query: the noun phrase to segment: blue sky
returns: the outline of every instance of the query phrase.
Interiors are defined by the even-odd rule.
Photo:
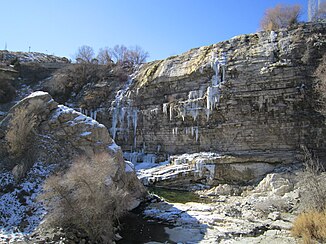
[[[273,7],[278,4],[301,4],[303,12],[302,21],[307,19],[307,0],[222,0],[27,0],[0,0],[0,49],[6,48],[12,51],[28,51],[31,46],[31,51],[42,52],[72,58],[79,46],[86,45],[93,47],[95,52],[102,47],[111,47],[117,44],[129,46],[139,45],[150,54],[149,60],[161,59],[184,52],[192,48],[219,42],[240,34],[256,32],[259,28],[259,22],[267,8]]]

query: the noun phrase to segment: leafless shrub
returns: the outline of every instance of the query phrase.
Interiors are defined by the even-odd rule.
[[[98,241],[101,243],[110,243],[112,239],[114,223],[124,211],[128,202],[129,195],[118,186],[110,176],[117,172],[117,166],[113,163],[112,158],[108,158],[107,154],[102,154],[90,160],[82,158],[72,164],[70,168],[65,174],[52,176],[47,179],[44,186],[45,192],[42,197],[49,209],[49,213],[47,219],[49,225],[73,228],[84,231],[92,241]]]
[[[28,143],[28,139],[27,139],[31,132],[36,122],[36,115],[34,114],[30,114],[28,110],[23,108],[19,108],[14,111],[14,112],[12,117],[10,121],[10,125],[6,133],[6,138],[8,149],[9,152],[12,156],[17,157],[21,156],[24,151],[25,150]],[[32,105],[35,106],[39,106],[36,104]]]
[[[317,157],[312,154],[305,146],[302,147],[304,158],[304,166],[305,168],[302,176],[301,183],[301,204],[304,210],[308,210],[321,211],[325,210],[326,206],[326,177],[322,174],[324,171],[324,167]]]
[[[267,31],[276,30],[282,28],[288,27],[298,22],[298,19],[300,15],[301,11],[301,7],[298,5],[288,6],[280,4],[276,6],[277,7],[267,9],[262,20],[261,21],[260,25],[262,29]]]

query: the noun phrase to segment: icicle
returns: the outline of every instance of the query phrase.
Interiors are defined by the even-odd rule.
[[[173,107],[171,103],[169,110],[170,114],[170,121],[172,121],[173,115]]]
[[[112,117],[112,124],[111,131],[112,137],[115,141],[117,129],[117,114],[118,110],[117,112],[118,109],[117,108],[113,108]]]
[[[168,103],[163,103],[163,114],[166,115],[167,115],[168,105]]]
[[[198,140],[199,132],[198,127],[196,127],[195,132],[196,143]]]
[[[132,116],[131,110],[129,109],[127,109],[127,127],[128,131],[130,128],[130,123],[131,125],[130,119]]]
[[[97,111],[98,113],[97,108],[94,112],[94,120],[98,119],[97,118]]]
[[[137,112],[138,113],[137,109],[134,109],[132,112],[132,118],[134,133],[134,148],[136,148],[136,144],[137,140],[136,142],[137,132],[137,128],[138,116]]]
[[[210,109],[206,108],[206,119],[208,123],[210,117],[211,111]]]

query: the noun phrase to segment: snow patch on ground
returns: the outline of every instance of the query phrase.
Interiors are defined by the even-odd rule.
[[[42,185],[45,179],[53,170],[54,166],[45,165],[40,162],[36,162],[22,182],[16,183],[11,172],[6,172],[0,173],[0,242],[8,238],[12,240],[16,238],[21,238],[23,235],[31,233],[40,223],[45,213],[45,210],[41,203],[36,200],[42,189]]]

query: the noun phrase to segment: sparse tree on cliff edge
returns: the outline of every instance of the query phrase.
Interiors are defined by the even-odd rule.
[[[111,64],[113,62],[110,54],[110,49],[107,47],[103,48],[101,48],[98,53],[97,58],[99,62],[99,64]]]
[[[89,46],[85,45],[84,45],[80,47],[79,48],[75,56],[76,56],[76,61],[80,63],[80,62],[87,63],[91,63],[95,56],[95,54],[93,48]]]
[[[132,65],[135,65],[140,64],[145,62],[149,55],[148,52],[144,51],[141,47],[137,46],[130,48],[125,47],[127,46],[121,45],[117,45],[115,46],[109,50],[109,53],[113,60],[118,64],[128,63]]]
[[[301,7],[298,5],[288,6],[279,4],[273,8],[271,8],[267,9],[262,20],[261,21],[260,25],[263,30],[275,30],[293,25],[293,24],[297,23],[301,12]]]

